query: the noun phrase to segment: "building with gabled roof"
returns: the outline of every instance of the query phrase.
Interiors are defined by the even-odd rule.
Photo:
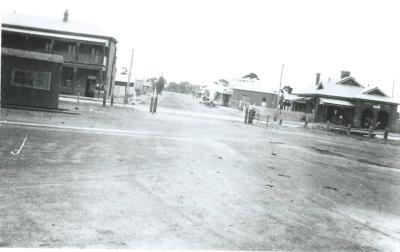
[[[233,89],[232,93],[231,106],[241,109],[243,104],[248,104],[257,106],[261,106],[271,108],[277,107],[278,97],[278,92],[275,90],[267,86],[266,84],[259,80],[251,79],[242,79],[231,80],[229,87]]]
[[[400,102],[396,99],[390,97],[377,87],[366,87],[359,83],[354,77],[350,76],[350,72],[342,71],[341,78],[336,80],[332,79],[325,81],[319,82],[319,75],[317,75],[317,80],[315,85],[298,92],[294,93],[301,98],[294,101],[294,107],[296,107],[296,103],[305,104],[304,108],[305,112],[314,112],[316,122],[325,122],[329,121],[334,124],[345,125],[350,125],[359,128],[368,128],[371,124],[374,128],[381,129],[388,127],[393,130],[397,128],[396,121],[398,118],[397,107]]]

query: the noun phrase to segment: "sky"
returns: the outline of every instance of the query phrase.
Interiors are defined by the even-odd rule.
[[[321,72],[321,80],[340,77],[340,70],[347,70],[363,85],[378,86],[390,96],[395,80],[394,97],[400,97],[400,33],[398,27],[400,23],[399,6],[396,1],[316,0],[164,0],[115,0],[111,1],[87,0],[0,0],[0,11],[62,18],[64,11],[68,9],[70,19],[92,22],[118,40],[117,51],[117,68],[129,67],[131,50],[134,49],[132,73],[138,79],[163,76],[170,82],[189,81],[196,84],[207,84],[219,79],[228,79],[239,78],[251,72],[256,73],[265,85],[278,90],[282,67],[284,63],[282,85],[292,85],[294,92],[315,84],[315,73]]]

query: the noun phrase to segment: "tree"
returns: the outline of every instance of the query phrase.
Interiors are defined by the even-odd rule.
[[[281,90],[281,94],[282,93],[285,91],[289,94],[291,94],[293,90],[293,88],[288,85],[284,86]]]
[[[163,76],[159,77],[159,78],[155,84],[156,88],[158,94],[162,94],[162,92],[167,82]]]
[[[195,92],[197,90],[197,86],[190,83],[186,81],[178,83],[174,82],[170,82],[166,88],[165,86],[165,90],[167,91],[179,93],[184,93],[186,94]]]
[[[218,82],[225,86],[227,86],[229,83],[227,80],[223,79],[219,79]]]
[[[255,79],[259,80],[258,76],[254,73],[250,73],[242,77],[243,78]]]

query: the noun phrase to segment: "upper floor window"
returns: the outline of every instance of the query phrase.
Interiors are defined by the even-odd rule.
[[[25,70],[14,69],[12,73],[12,85],[17,86],[28,87],[37,89],[50,90],[51,73],[49,72],[40,72]]]

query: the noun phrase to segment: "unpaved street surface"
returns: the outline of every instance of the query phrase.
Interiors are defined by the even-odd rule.
[[[0,247],[58,247],[89,248],[249,250],[331,250],[400,251],[400,142],[374,140],[358,137],[350,137],[314,130],[273,125],[268,128],[243,124],[239,111],[225,108],[208,108],[187,95],[165,93],[160,98],[157,114],[148,113],[146,104],[125,107],[103,108],[96,104],[81,106],[77,115],[5,109],[1,110],[0,140]],[[13,155],[9,152],[19,148],[26,135],[27,140],[19,155]],[[62,106],[73,109],[75,105],[66,103]]]

